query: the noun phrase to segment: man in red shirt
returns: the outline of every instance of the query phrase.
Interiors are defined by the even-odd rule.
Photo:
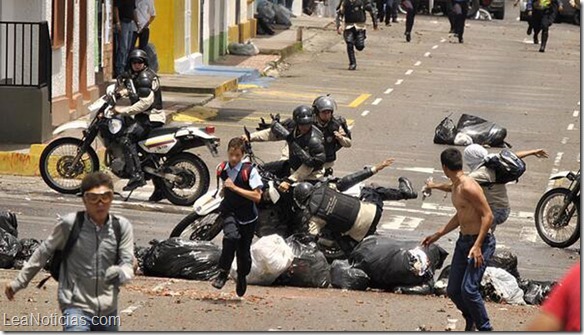
[[[580,274],[580,265],[579,263],[572,267],[565,277],[562,280],[552,291],[550,295],[541,308],[540,312],[528,327],[526,331],[580,331],[581,326]]]

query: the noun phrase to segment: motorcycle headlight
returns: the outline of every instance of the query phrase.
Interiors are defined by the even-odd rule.
[[[123,126],[123,122],[119,119],[111,119],[109,122],[108,126],[109,132],[113,135],[115,135],[120,132]]]

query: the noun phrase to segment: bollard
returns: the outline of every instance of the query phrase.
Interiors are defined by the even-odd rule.
[[[303,38],[303,27],[298,27],[297,30],[296,37],[296,41],[298,42],[302,42]]]

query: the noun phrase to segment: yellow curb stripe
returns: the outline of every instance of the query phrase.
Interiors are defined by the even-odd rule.
[[[261,88],[261,86],[253,84],[238,84],[238,88],[239,90],[244,89],[250,89],[257,88]]]
[[[371,94],[362,94],[354,100],[349,104],[349,107],[354,108],[358,107],[360,105],[370,97],[371,97]]]

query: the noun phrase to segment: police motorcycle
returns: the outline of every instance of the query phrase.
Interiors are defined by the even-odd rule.
[[[271,167],[272,163],[265,163],[254,154],[249,138],[250,134],[245,126],[244,131],[248,139],[245,150],[244,162],[249,162],[256,168],[263,181],[264,187],[261,200],[258,206],[259,216],[255,234],[259,237],[276,234],[285,238],[297,233],[308,233],[308,227],[301,218],[302,212],[294,203],[293,192],[295,185],[293,184],[287,192],[281,192],[278,188],[284,177],[275,172],[282,169]],[[220,205],[223,198],[219,190],[219,176],[217,176],[217,189],[210,191],[195,202],[192,212],[180,221],[171,232],[170,237],[180,237],[186,240],[200,240],[209,241],[213,239],[221,232],[223,225],[220,210]],[[344,256],[343,252],[338,246],[331,235],[323,232],[316,240],[318,246],[328,259],[334,259]],[[363,183],[359,183],[347,189],[344,193],[355,197],[359,196]]]
[[[580,169],[577,173],[566,171],[560,172],[551,176],[549,180],[559,180],[566,179],[570,182],[568,187],[555,187],[545,193],[538,202],[535,212],[535,221],[537,232],[544,242],[553,247],[560,248],[565,248],[570,246],[576,242],[580,237],[580,228],[581,224],[580,211]]]
[[[78,120],[66,123],[55,129],[53,134],[58,135],[70,129],[81,129],[83,134],[81,139],[73,137],[61,137],[51,142],[42,152],[39,167],[42,178],[48,186],[60,193],[67,194],[76,194],[80,192],[81,181],[85,175],[100,170],[100,160],[92,144],[97,138],[106,147],[104,164],[114,175],[122,179],[129,179],[130,175],[126,168],[126,160],[123,148],[118,141],[129,121],[129,117],[114,114],[113,110],[123,88],[134,92],[132,83],[118,78],[117,82],[106,89],[106,94],[99,98],[88,107],[90,114],[90,121]],[[206,146],[213,156],[217,156],[220,139],[213,135],[215,127],[200,127],[184,126],[182,127],[164,127],[152,129],[146,139],[138,142],[138,149],[142,169],[147,180],[151,179],[156,187],[161,190],[166,198],[175,205],[190,206],[202,195],[209,190],[210,178],[208,167],[200,157],[186,150]],[[125,200],[132,196],[130,192]]]

